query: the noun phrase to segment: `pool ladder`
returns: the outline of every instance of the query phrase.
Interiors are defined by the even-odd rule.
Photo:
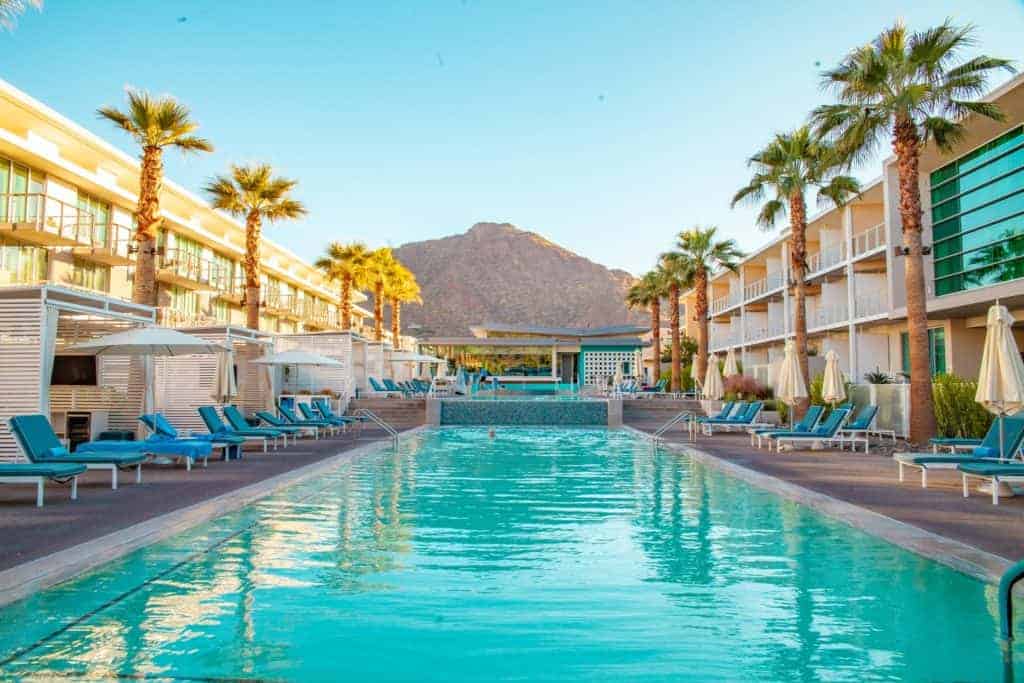
[[[660,441],[665,433],[666,433],[674,426],[682,422],[695,417],[695,414],[691,411],[683,411],[673,417],[655,431],[652,436],[653,442],[656,443]],[[691,426],[689,432],[693,440],[693,430]]]
[[[365,408],[358,408],[353,414],[357,417],[365,417],[382,429],[391,437],[394,448],[397,449],[399,441],[399,434],[396,429],[373,412]]]

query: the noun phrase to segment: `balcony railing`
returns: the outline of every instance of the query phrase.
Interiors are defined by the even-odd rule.
[[[739,334],[729,333],[727,334],[711,334],[709,340],[709,348],[716,349],[732,346],[737,346],[741,343]]]
[[[176,248],[166,248],[158,260],[157,273],[158,279],[192,289],[216,289],[213,284],[220,280],[220,267],[217,263],[193,253]]]
[[[239,273],[231,276],[225,274],[223,268],[217,268],[214,273],[214,278],[211,284],[215,291],[218,298],[240,304],[245,300],[246,288],[244,275]]]
[[[289,293],[286,294],[274,289],[270,289],[264,292],[264,297],[263,308],[267,314],[276,315],[283,317],[292,317],[297,318],[301,316],[296,295]]]
[[[113,266],[128,265],[132,263],[131,249],[133,234],[131,227],[111,222],[106,223],[93,223],[90,230],[89,246],[80,246],[73,249],[75,255],[85,259]]]
[[[851,241],[851,249],[853,257],[856,258],[864,254],[869,253],[884,247],[886,242],[885,227],[884,222],[852,236]]]
[[[712,301],[709,307],[711,315],[717,314],[727,309],[740,304],[741,302],[741,294],[737,291]]]
[[[182,311],[172,307],[159,307],[157,310],[157,320],[159,325],[166,327],[200,327],[214,325],[218,324],[217,318],[201,312]]]
[[[746,341],[750,343],[781,336],[785,334],[784,322],[780,321],[778,322],[772,322],[766,325],[750,327],[746,327]]]
[[[873,291],[856,296],[854,301],[855,317],[860,318],[882,314],[888,312],[888,299],[885,291]]]
[[[317,303],[307,299],[303,301],[302,312],[302,317],[307,326],[314,327],[321,329],[334,329],[339,327],[338,320],[338,312],[322,302]]]
[[[808,275],[812,275],[829,269],[842,262],[845,257],[845,246],[841,243],[832,245],[812,254],[808,258]]]
[[[744,291],[745,300],[750,300],[755,299],[779,288],[782,287],[783,279],[781,272],[770,273],[764,278],[760,279],[745,286]]]
[[[111,236],[120,236],[120,231],[111,230],[109,224],[99,224],[93,214],[77,206],[41,192],[33,193],[0,193],[0,231],[15,233],[24,241],[48,246],[99,247],[107,246]],[[127,238],[124,249],[127,254]],[[130,231],[126,237],[130,239]]]
[[[810,326],[815,328],[828,326],[848,321],[848,310],[846,302],[841,302],[835,304],[820,306],[813,316]]]

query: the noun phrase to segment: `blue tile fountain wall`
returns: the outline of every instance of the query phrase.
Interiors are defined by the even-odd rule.
[[[556,426],[568,425],[577,426],[606,426],[608,422],[608,402],[597,400],[527,400],[501,399],[497,400],[443,400],[441,406],[441,425],[493,425],[498,426],[533,425]]]

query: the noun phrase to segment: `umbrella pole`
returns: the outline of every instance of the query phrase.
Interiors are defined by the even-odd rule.
[[[1001,413],[998,417],[999,423],[999,457],[1000,461],[1004,461],[1004,414]]]

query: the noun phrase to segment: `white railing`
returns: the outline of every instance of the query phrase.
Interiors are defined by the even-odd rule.
[[[709,344],[709,348],[716,349],[731,346],[735,346],[740,344],[740,336],[737,334],[727,333],[729,334],[714,334],[710,335]]]
[[[815,274],[830,268],[842,262],[845,257],[845,246],[841,243],[826,247],[818,252],[811,254],[808,258],[808,275]]]
[[[885,229],[885,222],[879,224],[852,236],[851,241],[851,250],[854,258],[884,247],[886,242]]]
[[[847,310],[847,304],[844,302],[822,306],[814,313],[810,322],[810,327],[822,327],[847,321],[848,317]]]
[[[754,342],[759,341],[768,337],[768,327],[748,327],[745,331],[745,341],[750,342]]]
[[[770,273],[764,278],[760,279],[745,286],[744,291],[745,300],[751,300],[757,298],[782,286],[783,281],[781,272]]]
[[[875,291],[856,296],[854,303],[855,318],[861,318],[881,314],[887,312],[888,308],[888,300],[885,291]]]

